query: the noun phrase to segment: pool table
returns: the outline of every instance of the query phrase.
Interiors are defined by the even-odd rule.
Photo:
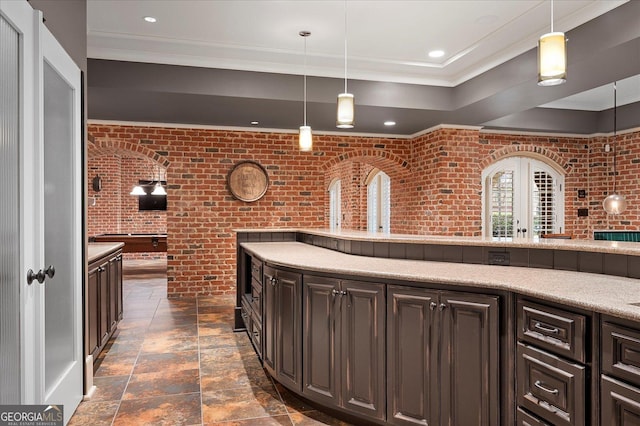
[[[91,240],[95,242],[122,242],[125,244],[123,248],[123,253],[142,252],[167,252],[167,234],[102,234],[92,237]]]

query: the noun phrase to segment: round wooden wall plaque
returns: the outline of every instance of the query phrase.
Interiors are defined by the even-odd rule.
[[[227,179],[229,189],[233,196],[241,201],[250,202],[256,201],[263,197],[267,191],[269,184],[268,176],[266,170],[259,163],[252,161],[245,161],[237,163],[229,173]]]

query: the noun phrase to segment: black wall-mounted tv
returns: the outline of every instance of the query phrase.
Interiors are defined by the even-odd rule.
[[[144,181],[140,180],[139,184],[143,189],[145,191],[145,195],[138,196],[139,206],[139,211],[160,210],[167,210],[167,199],[166,195],[153,195],[151,194],[155,187],[158,181]],[[159,182],[166,188],[166,181]]]

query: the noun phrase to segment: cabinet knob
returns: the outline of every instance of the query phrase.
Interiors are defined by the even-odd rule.
[[[433,302],[430,303],[430,308],[431,310],[435,310],[436,306],[437,308],[437,303]]]
[[[273,277],[271,277],[270,280],[271,285],[274,286],[275,286],[277,282],[277,278]]]
[[[331,293],[332,293],[333,296],[339,295],[342,293],[339,290],[333,289]]]
[[[440,303],[439,306],[439,310],[442,311],[446,308],[446,305],[444,303]]]

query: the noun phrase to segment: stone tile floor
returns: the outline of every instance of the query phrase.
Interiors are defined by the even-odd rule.
[[[90,400],[81,402],[69,425],[171,425],[348,425],[309,406],[272,380],[263,369],[246,334],[232,332],[234,297],[200,297],[196,299],[167,299],[166,294],[166,275],[160,273],[128,274],[125,262],[124,296],[124,317],[115,336],[111,339],[100,357],[94,380],[97,389]]]

